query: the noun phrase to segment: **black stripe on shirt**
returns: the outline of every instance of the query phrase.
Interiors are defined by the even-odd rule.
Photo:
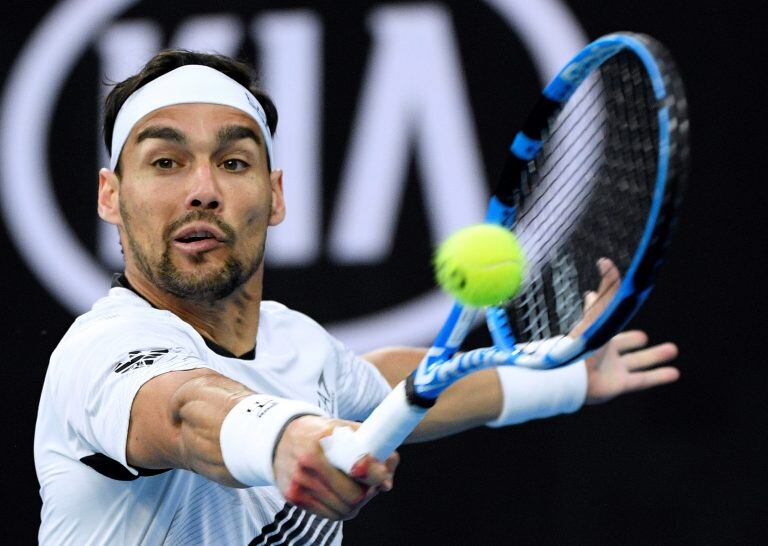
[[[250,542],[248,546],[255,546],[265,539],[265,537],[276,530],[281,523],[287,518],[293,506],[287,503],[286,503],[282,509],[275,515],[275,519],[269,524],[262,528],[261,533]]]
[[[134,466],[133,468],[138,472],[138,475],[134,475],[120,463],[100,453],[94,454],[82,457],[80,461],[102,475],[111,479],[121,481],[132,481],[141,477],[155,476],[161,473],[169,471],[171,469],[146,469]]]
[[[323,541],[319,542],[320,546],[326,546],[332,543],[342,526],[342,522],[337,521],[328,529],[328,533],[326,533],[327,538]],[[318,537],[319,540],[322,537]]]
[[[333,540],[341,527],[341,522],[335,522],[315,515],[286,503],[282,510],[275,515],[275,520],[261,529],[261,533],[250,542],[248,546],[267,546],[281,544],[288,544],[293,540],[297,538],[296,546],[303,546],[310,545],[309,541],[319,528],[319,532],[311,544],[330,544]]]

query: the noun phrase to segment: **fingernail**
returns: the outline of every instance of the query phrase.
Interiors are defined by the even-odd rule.
[[[392,490],[393,486],[393,482],[391,479],[387,479],[382,482],[382,490],[386,492]]]

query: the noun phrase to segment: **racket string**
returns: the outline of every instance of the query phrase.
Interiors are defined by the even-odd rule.
[[[507,310],[521,342],[568,333],[583,316],[583,293],[597,288],[600,278],[595,265],[600,257],[609,257],[623,274],[628,269],[641,236],[649,210],[656,172],[657,131],[656,108],[650,83],[638,59],[628,53],[622,53],[610,60],[586,81],[561,111],[556,114],[543,136],[545,143],[539,156],[529,164],[529,188],[524,189],[516,231],[529,259],[527,282],[520,294],[509,305]]]

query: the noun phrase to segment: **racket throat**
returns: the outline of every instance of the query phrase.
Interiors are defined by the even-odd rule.
[[[405,385],[405,394],[409,404],[421,408],[428,409],[435,405],[437,399],[436,397],[432,398],[419,394],[417,391],[415,383],[415,372],[413,372],[406,378]]]

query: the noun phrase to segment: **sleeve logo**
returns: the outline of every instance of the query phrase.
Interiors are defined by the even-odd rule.
[[[138,350],[128,352],[127,356],[116,364],[114,370],[115,373],[123,374],[129,371],[150,366],[154,364],[159,358],[171,352],[176,352],[181,349],[153,348]]]

